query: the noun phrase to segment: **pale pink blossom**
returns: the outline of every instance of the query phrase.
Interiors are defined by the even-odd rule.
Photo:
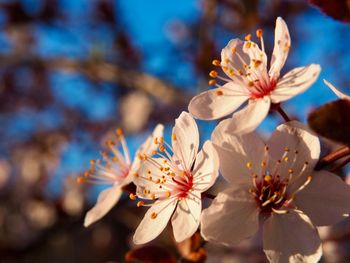
[[[213,65],[220,66],[228,77],[222,77],[215,71],[210,72],[210,76],[226,83],[220,86],[216,80],[211,80],[210,84],[217,85],[215,89],[206,91],[194,97],[190,102],[189,107],[189,111],[195,118],[207,120],[219,119],[228,115],[235,111],[232,117],[220,123],[220,125],[225,126],[227,130],[237,133],[246,133],[254,130],[264,119],[267,115],[269,111],[271,103],[279,103],[289,99],[303,92],[313,84],[317,78],[320,72],[320,66],[315,64],[296,68],[288,72],[282,77],[280,77],[280,72],[286,61],[289,51],[291,45],[289,31],[283,19],[279,17],[276,21],[275,36],[275,42],[269,70],[267,68],[268,63],[265,51],[262,30],[257,30],[256,35],[260,39],[261,47],[257,44],[251,41],[251,35],[247,36],[245,41],[238,39],[231,40],[221,53],[221,61],[214,60]],[[247,105],[241,109],[239,109],[246,101]]]
[[[111,186],[99,194],[98,199],[94,207],[86,213],[84,222],[84,226],[87,227],[101,218],[111,210],[114,205],[118,202],[122,194],[122,188],[132,182],[134,175],[140,167],[141,163],[141,158],[138,158],[145,154],[150,154],[157,148],[153,142],[154,138],[163,136],[163,125],[157,125],[153,132],[139,148],[136,152],[135,158],[131,161],[130,154],[125,139],[121,130],[117,129],[117,142],[110,140],[106,142],[107,147],[109,148],[113,155],[114,156],[110,156],[106,153],[102,153],[103,160],[91,161],[91,169],[85,173],[84,177],[78,178],[78,182],[89,182],[95,184],[106,184]],[[121,144],[122,152],[118,149]]]
[[[150,206],[134,235],[133,240],[135,244],[141,244],[149,242],[158,236],[164,229],[170,219],[172,224],[174,237],[178,243],[192,236],[198,228],[200,220],[201,208],[201,193],[205,191],[213,185],[218,175],[218,166],[219,162],[215,150],[210,141],[206,141],[202,149],[198,154],[199,134],[197,126],[190,114],[183,111],[176,121],[172,133],[172,146],[164,142],[163,138],[157,138],[155,142],[160,148],[154,157],[144,156],[144,162],[141,167],[137,176],[134,181],[137,186],[136,194],[138,198],[144,199],[138,202],[138,206]],[[135,195],[130,198],[136,199]]]
[[[347,95],[338,90],[335,86],[328,82],[329,81],[324,80],[324,82],[336,95],[337,96],[341,99],[350,100],[350,96]]]
[[[255,132],[237,136],[227,133],[218,126],[213,133],[212,140],[219,156],[221,173],[230,184],[228,189],[218,194],[209,208],[203,211],[201,222],[201,233],[206,240],[227,245],[236,245],[241,241],[256,234],[260,224],[262,228],[264,251],[270,262],[317,262],[322,254],[321,244],[316,227],[334,224],[343,219],[350,210],[350,187],[343,182],[339,177],[327,171],[314,171],[320,152],[320,145],[318,137],[301,123],[294,121],[280,125],[266,144]]]

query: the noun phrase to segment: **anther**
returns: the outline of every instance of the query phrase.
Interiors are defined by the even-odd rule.
[[[256,35],[259,39],[260,38],[263,36],[263,30],[261,29],[257,29],[256,31]]]
[[[158,138],[156,136],[154,139],[154,144],[158,144]]]
[[[269,182],[271,181],[272,177],[270,175],[266,175],[265,177],[264,175],[264,181]]]
[[[212,80],[209,80],[208,84],[212,86],[216,85],[216,83],[217,83],[215,79],[210,79]]]
[[[245,36],[245,40],[248,41],[250,41],[252,36],[253,35],[249,34]]]
[[[89,171],[85,171],[87,172],[84,172],[84,177],[89,177],[90,174]]]
[[[160,145],[159,147],[159,151],[164,152],[165,150],[165,149],[164,145]]]
[[[294,172],[293,169],[289,168],[291,169],[288,169],[288,173],[291,174]]]
[[[132,193],[130,193],[129,196],[130,199],[135,201],[136,199],[136,195]]]
[[[232,53],[236,53],[237,50],[234,46],[231,50]],[[225,62],[228,63],[229,61],[226,62],[226,59]]]
[[[134,177],[139,177],[139,175],[136,171],[134,174]]]
[[[262,161],[261,164],[262,167],[265,167],[266,166],[266,162],[264,161]]]
[[[151,219],[155,219],[157,217],[157,213],[153,212],[151,215]]]
[[[123,130],[121,128],[117,128],[116,130],[116,134],[119,136],[122,136],[123,134]]]
[[[218,77],[218,73],[216,71],[212,70],[211,72],[210,70],[209,76],[213,78],[217,78]]]
[[[142,201],[138,201],[137,203],[137,207],[140,207],[144,205],[144,202]]]
[[[216,93],[215,94],[218,96],[222,96],[223,95],[223,91],[219,90],[218,90],[214,92]]]
[[[251,42],[246,42],[245,44],[246,48],[250,48],[251,46]]]
[[[175,141],[177,140],[176,134],[174,132],[172,135],[172,140]]]
[[[218,60],[216,59],[212,61],[212,64],[215,66],[220,66],[221,64],[222,63]]]
[[[247,162],[246,165],[247,168],[250,169],[252,168],[252,163],[251,162]]]
[[[77,179],[77,183],[80,184],[84,183],[85,182],[85,178],[81,177],[78,177]]]
[[[166,192],[166,197],[169,198],[171,196],[171,192],[169,191]]]

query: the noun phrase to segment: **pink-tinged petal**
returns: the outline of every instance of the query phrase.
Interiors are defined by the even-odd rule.
[[[175,209],[177,203],[177,199],[171,198],[170,199],[166,199],[155,203],[149,208],[140,224],[136,230],[132,241],[136,244],[144,244],[154,239],[163,231],[167,224]]]
[[[241,86],[231,82],[226,84],[222,88],[210,90],[201,93],[193,98],[190,102],[188,108],[189,112],[196,118],[206,120],[211,120],[220,118],[225,116],[231,113],[241,106],[244,102],[248,100],[249,96],[249,92],[244,90]]]
[[[255,200],[252,195],[248,191],[248,189],[238,189],[230,188],[223,192],[219,193],[217,197],[214,200],[209,208],[204,210],[201,217],[201,234],[206,240],[227,245],[235,245],[244,240],[254,235],[258,231],[259,223],[259,209]]]
[[[333,85],[329,82],[325,80],[323,80],[324,82],[336,95],[337,96],[341,99],[350,100],[350,96],[347,95],[341,92]]]
[[[275,80],[278,79],[281,70],[284,65],[288,55],[291,44],[290,36],[289,33],[288,28],[284,20],[280,17],[278,17],[276,21],[274,47],[272,56],[271,60],[271,64],[269,72],[270,78]]]
[[[290,210],[285,214],[273,214],[265,221],[263,228],[263,245],[265,254],[270,262],[310,263],[318,261],[322,255],[321,242],[316,229],[312,224],[309,218],[304,213],[303,215],[300,211]]]
[[[199,139],[199,135],[198,128],[195,121],[192,116],[188,113],[183,111],[180,115],[175,121],[175,125],[173,129],[172,145],[176,159],[179,160],[182,165],[184,170],[190,171],[194,160],[196,156],[198,151]]]
[[[191,237],[195,233],[198,228],[200,222],[201,208],[201,196],[200,192],[191,192],[188,197],[183,199],[179,201],[176,209],[172,218],[172,222],[174,237],[177,243]]]
[[[317,162],[320,154],[320,143],[317,135],[302,123],[295,121],[289,122],[278,126],[277,128],[270,138],[267,143],[269,147],[269,152],[271,159],[269,163],[270,170],[275,171],[273,170],[277,169],[277,174],[281,175],[281,179],[288,177],[290,172],[292,172],[292,180],[288,189],[289,192],[293,192],[302,184],[306,181],[307,176],[309,176]],[[277,165],[277,160],[281,160],[281,163]]]
[[[320,66],[316,64],[312,64],[305,67],[299,67],[294,69],[290,71],[279,80],[277,84],[276,89],[272,91],[270,96],[273,103],[278,103],[289,99],[303,92],[311,86],[317,79],[321,70]]]
[[[314,225],[319,226],[332,225],[344,219],[344,216],[350,212],[350,187],[346,184],[336,175],[326,171],[321,171],[319,172],[314,172],[312,176],[312,180],[307,187],[306,187],[296,195],[295,200],[297,207],[305,213],[310,218]]]
[[[212,141],[218,155],[220,162],[220,169],[221,173],[227,181],[233,184],[244,184],[248,185],[252,184],[252,174],[259,174],[261,169],[260,165],[264,158],[264,152],[265,144],[258,134],[254,132],[241,135],[234,135],[233,133],[225,131],[225,126],[219,124],[215,129],[212,135]]]
[[[263,98],[249,101],[248,105],[238,112],[234,113],[232,117],[223,121],[218,124],[221,126],[225,133],[242,134],[248,133],[254,131],[258,127],[268,114],[270,107],[270,99],[266,96]]]
[[[137,173],[137,176],[133,175],[133,181],[136,186],[136,193],[140,198],[145,199],[153,199],[152,195],[156,192],[165,192],[167,191],[158,187],[161,185],[156,183],[158,179],[161,179],[164,174],[155,163],[163,164],[164,159],[160,158],[153,158],[152,157],[153,161],[147,160],[143,161]]]
[[[262,70],[266,72],[267,62],[267,60],[266,53],[261,50],[257,44],[251,41],[245,41],[243,47],[243,51],[249,56],[250,60],[250,61],[249,65],[256,70],[262,71]]]
[[[203,192],[210,188],[215,182],[218,176],[219,160],[215,149],[210,141],[206,141],[203,146],[202,150],[197,155],[193,171],[193,178],[194,176],[193,182],[195,190]]]
[[[94,207],[88,211],[85,217],[84,222],[84,226],[87,227],[101,218],[108,213],[119,200],[122,193],[122,191],[120,185],[116,185],[103,191],[99,194],[97,201]]]
[[[231,69],[239,70],[243,70],[243,63],[247,65],[249,65],[250,61],[250,59],[248,55],[243,51],[244,41],[241,40],[236,38],[237,39],[232,39],[221,52],[221,63],[223,70],[226,74],[229,77],[234,81],[238,80],[238,83],[241,83],[242,79],[237,73],[237,72],[232,73],[230,70]]]

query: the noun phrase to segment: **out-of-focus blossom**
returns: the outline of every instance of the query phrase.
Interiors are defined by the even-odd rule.
[[[278,103],[287,100],[304,91],[312,85],[317,78],[320,72],[320,66],[315,64],[304,67],[299,67],[292,70],[280,78],[280,72],[286,61],[289,51],[291,45],[289,31],[283,19],[279,17],[276,21],[275,36],[275,43],[269,71],[267,69],[267,56],[264,48],[263,33],[261,29],[256,30],[256,34],[261,42],[261,48],[251,40],[251,35],[246,36],[245,41],[238,39],[231,40],[221,53],[221,61],[214,60],[213,64],[221,67],[228,77],[219,76],[216,71],[211,71],[209,75],[214,78],[209,83],[216,86],[216,89],[206,91],[196,96],[190,101],[189,108],[190,113],[195,117],[199,119],[211,120],[221,118],[235,111],[243,104],[248,101],[247,106],[233,114],[232,118],[223,121],[219,124],[231,132],[240,133],[246,133],[254,130],[264,119],[267,115],[269,111],[271,103]],[[215,79],[221,80],[226,83],[220,86]]]
[[[218,161],[215,150],[210,141],[206,141],[203,146],[202,150],[198,153],[199,140],[199,134],[197,126],[193,118],[186,112],[182,112],[180,116],[176,120],[172,135],[172,146],[168,145],[162,138],[157,138],[155,144],[160,147],[156,157],[144,156],[144,162],[141,167],[137,176],[134,181],[137,186],[137,196],[150,202],[139,201],[137,206],[150,206],[144,218],[138,227],[133,238],[135,244],[140,244],[146,243],[157,237],[163,231],[171,217],[175,241],[180,242],[192,236],[198,228],[200,219],[201,209],[201,193],[205,191],[214,184],[218,174]],[[136,196],[131,196],[132,199],[136,199]]]
[[[161,137],[163,133],[163,125],[158,124],[152,135],[148,137],[146,141],[140,146],[136,153],[135,157],[132,162],[131,160],[129,152],[122,130],[118,128],[116,132],[118,141],[117,143],[109,139],[106,144],[114,156],[110,157],[107,153],[102,153],[104,163],[100,160],[96,161],[92,160],[90,170],[85,173],[83,177],[78,177],[78,182],[89,182],[99,184],[108,184],[112,186],[101,192],[98,197],[97,203],[91,210],[87,212],[84,223],[85,228],[86,227],[103,217],[118,201],[122,193],[122,187],[127,185],[132,182],[134,175],[140,167],[141,159],[138,157],[144,154],[150,154],[158,147],[153,142],[155,138]],[[123,150],[123,154],[118,148],[120,143]]]
[[[329,81],[324,80],[324,82],[337,96],[341,99],[350,100],[350,96],[347,95],[339,91],[335,86],[328,82]]]
[[[56,218],[56,211],[54,207],[54,206],[44,202],[35,200],[30,200],[32,201],[27,202],[24,208],[26,216],[35,227],[40,228],[45,228],[50,226],[55,222]]]
[[[343,219],[350,210],[350,187],[343,182],[339,177],[327,171],[312,171],[320,155],[320,141],[306,126],[294,121],[286,124],[280,125],[266,144],[255,132],[239,136],[228,134],[221,127],[217,127],[213,134],[213,144],[217,151],[220,162],[220,169],[223,175],[230,183],[230,188],[218,194],[210,207],[202,212],[202,235],[207,240],[229,245],[233,245],[256,234],[259,228],[259,218],[263,219],[263,245],[266,256],[272,262],[317,262],[322,255],[321,242],[315,226],[332,225]]]
[[[121,102],[120,109],[122,120],[123,125],[128,132],[138,132],[144,127],[148,120],[150,114],[152,110],[152,104],[149,97],[143,92],[134,92],[129,94],[123,98]],[[131,119],[130,116],[135,116]]]

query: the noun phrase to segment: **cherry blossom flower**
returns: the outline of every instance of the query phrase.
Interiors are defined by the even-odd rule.
[[[152,144],[155,137],[161,137],[163,133],[163,125],[157,125],[152,134],[139,148],[136,153],[136,155],[132,162],[131,161],[130,154],[123,133],[121,129],[117,129],[116,133],[117,135],[117,142],[110,140],[105,143],[113,154],[112,158],[106,153],[102,152],[103,164],[101,160],[92,160],[90,170],[85,173],[83,177],[78,177],[78,182],[82,183],[85,182],[89,182],[95,184],[106,184],[111,186],[99,194],[97,201],[94,207],[87,212],[84,222],[84,226],[87,227],[101,218],[112,209],[112,208],[119,200],[122,194],[122,187],[131,183],[141,164],[141,160],[140,156],[144,154],[149,154],[156,149],[156,145]],[[118,148],[120,143],[123,153]]]
[[[213,133],[212,141],[220,160],[220,170],[225,179],[230,183],[230,188],[218,194],[209,208],[203,211],[201,222],[201,234],[206,240],[221,243],[227,245],[235,245],[257,233],[260,223],[262,227],[264,251],[270,262],[317,262],[322,254],[321,243],[315,226],[322,226],[334,224],[343,219],[350,210],[350,188],[337,176],[327,171],[314,171],[320,152],[320,142],[316,135],[301,123],[294,121],[280,125],[266,144],[255,132],[236,136],[226,133],[221,127],[217,127]]]
[[[341,99],[350,100],[350,96],[347,95],[341,92],[334,86],[330,83],[328,81],[324,80],[324,82],[336,95],[337,96]]]
[[[197,155],[199,142],[199,134],[197,126],[190,114],[183,112],[176,120],[172,135],[172,147],[161,138],[156,138],[155,143],[160,147],[154,157],[144,156],[144,162],[139,171],[138,175],[134,181],[137,186],[136,195],[143,200],[137,203],[138,206],[150,206],[134,235],[133,240],[135,244],[141,244],[149,242],[158,236],[164,229],[171,217],[171,219],[175,241],[180,242],[192,236],[198,228],[200,220],[201,208],[201,193],[205,191],[213,185],[218,175],[218,168],[219,162],[215,150],[209,140],[205,142],[201,151]],[[136,201],[136,196],[132,195],[129,197]]]
[[[271,103],[279,103],[289,99],[298,94],[303,92],[313,84],[317,78],[320,72],[320,66],[315,64],[296,68],[290,71],[282,77],[280,77],[280,72],[286,61],[289,51],[291,45],[289,31],[283,19],[279,17],[276,21],[275,36],[275,41],[269,72],[267,68],[267,56],[264,48],[263,33],[261,29],[256,30],[256,35],[260,40],[261,48],[251,40],[251,35],[246,36],[245,41],[238,39],[231,40],[221,53],[221,61],[214,59],[213,64],[221,67],[227,77],[219,76],[216,71],[211,71],[209,75],[214,78],[209,83],[217,88],[203,92],[192,99],[189,104],[189,111],[195,118],[207,120],[218,119],[228,115],[241,107],[244,103],[248,101],[246,107],[234,113],[232,117],[220,123],[233,133],[246,133],[254,130],[263,120],[267,115],[269,111]],[[221,85],[217,83],[216,79],[223,81],[225,84]]]

